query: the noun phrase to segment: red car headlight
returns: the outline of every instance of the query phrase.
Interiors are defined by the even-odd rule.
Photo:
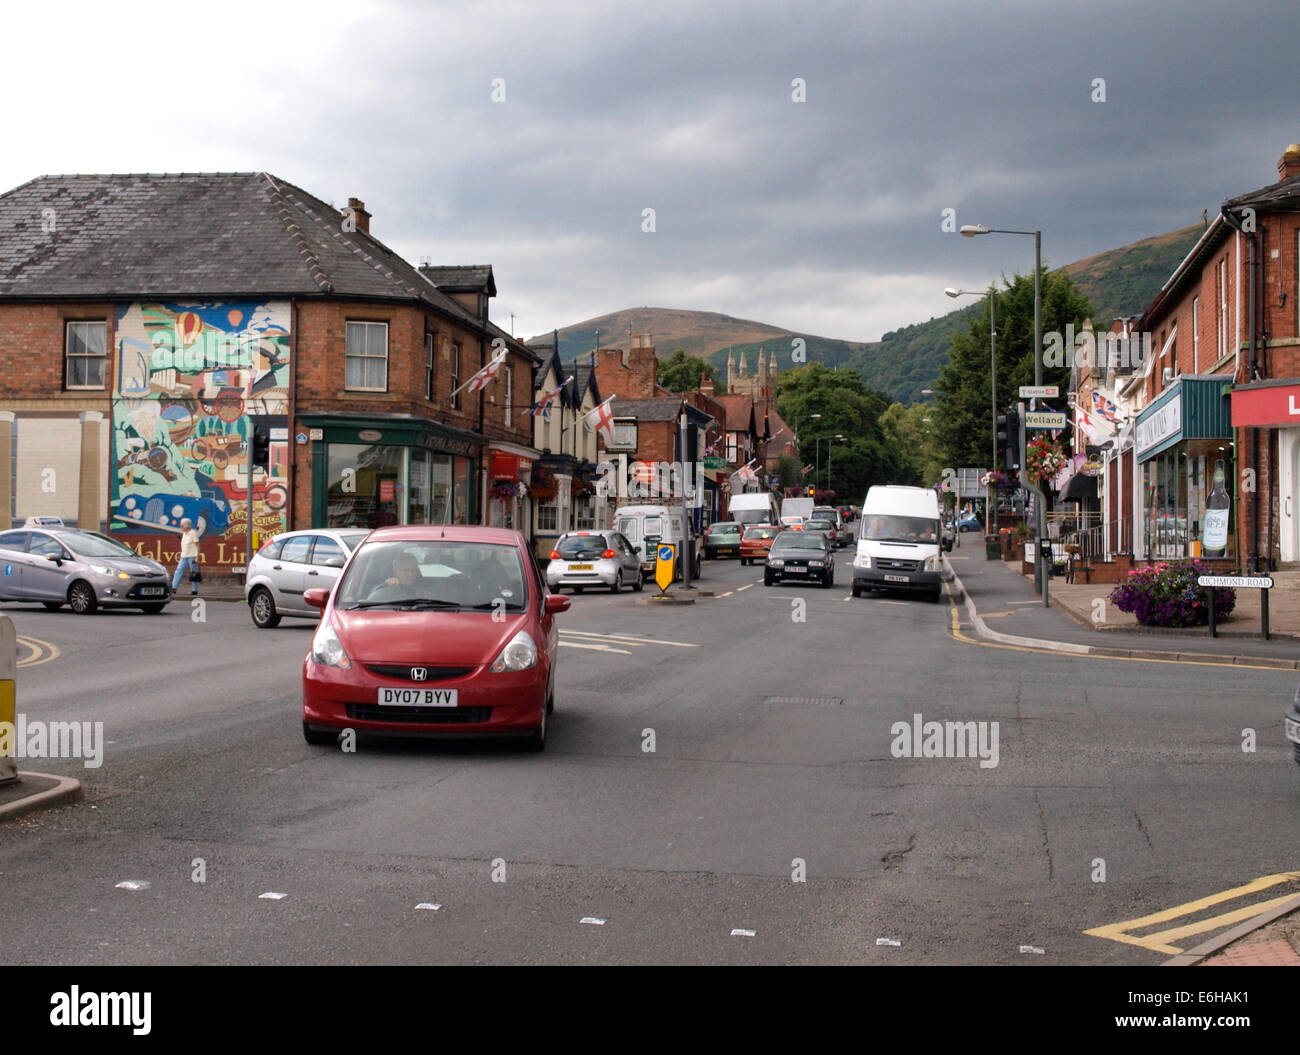
[[[537,651],[535,643],[529,634],[521,630],[509,642],[490,666],[488,672],[497,673],[526,670],[536,665],[537,659]]]
[[[328,623],[323,623],[317,630],[313,638],[310,653],[311,659],[319,665],[341,669],[351,669],[350,661],[333,627]]]

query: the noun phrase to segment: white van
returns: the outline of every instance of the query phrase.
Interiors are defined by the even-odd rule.
[[[941,526],[938,494],[932,489],[902,486],[873,486],[868,491],[859,520],[857,545],[853,565],[852,595],[857,598],[866,589],[897,589],[923,592],[934,603],[941,598]]]
[[[735,494],[731,496],[728,506],[728,518],[733,521],[742,525],[757,524],[777,524],[779,520],[779,509],[775,495],[769,492]]]
[[[784,500],[781,506],[780,515],[784,517],[798,516],[804,520],[811,518],[815,507],[815,499],[811,497],[791,497]]]
[[[675,576],[680,579],[682,572],[681,552],[684,535],[684,515],[681,506],[637,505],[617,508],[614,515],[613,529],[623,535],[636,551],[640,561],[643,580],[653,579],[657,557],[655,546],[659,542],[675,544],[678,558]],[[703,543],[702,534],[692,534],[693,578],[699,578]]]

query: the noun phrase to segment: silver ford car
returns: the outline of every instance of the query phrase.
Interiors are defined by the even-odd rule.
[[[149,613],[160,613],[172,598],[169,572],[159,562],[140,556],[124,544],[99,533],[65,528],[39,528],[25,527],[0,533],[0,601],[40,602],[53,611],[66,604],[79,614],[90,614],[100,607],[133,607]]]

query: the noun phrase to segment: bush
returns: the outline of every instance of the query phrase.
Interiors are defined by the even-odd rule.
[[[1178,562],[1160,563],[1147,568],[1130,571],[1127,580],[1115,587],[1109,597],[1122,611],[1132,613],[1142,625],[1169,627],[1188,627],[1208,624],[1209,611],[1209,589],[1197,586],[1198,575],[1210,573],[1210,569],[1200,560]],[[1215,621],[1225,618],[1235,608],[1235,591],[1230,588],[1218,588],[1215,593]]]

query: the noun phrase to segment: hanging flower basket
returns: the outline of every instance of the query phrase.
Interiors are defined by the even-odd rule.
[[[1049,481],[1056,477],[1068,463],[1068,457],[1059,443],[1046,439],[1036,439],[1029,442],[1026,448],[1026,466],[1030,475],[1041,481]]]
[[[1019,485],[1007,473],[1000,471],[986,472],[980,479],[980,485],[987,488],[990,487],[997,489],[1012,489]]]
[[[529,489],[529,493],[533,499],[542,502],[554,500],[558,493],[558,486],[554,474],[547,470],[542,469],[534,471]]]
[[[574,477],[571,482],[571,497],[576,498],[588,497],[595,494],[595,488],[591,483],[581,480],[580,478]]]
[[[518,482],[512,481],[495,481],[492,486],[490,492],[492,498],[504,501],[512,500],[521,496],[522,488]]]

